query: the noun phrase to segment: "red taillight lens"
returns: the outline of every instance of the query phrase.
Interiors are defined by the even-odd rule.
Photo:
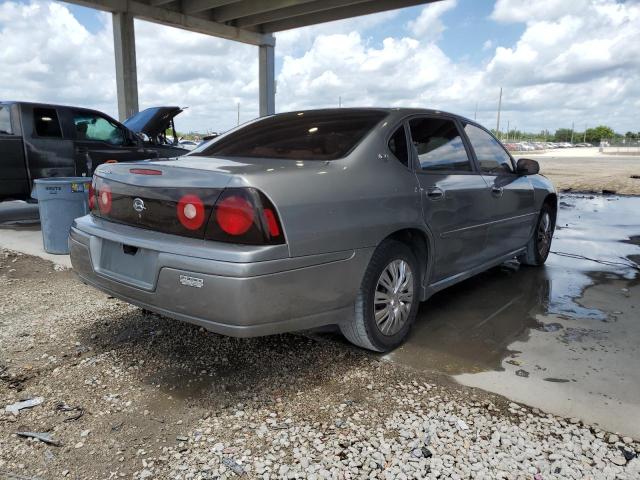
[[[88,197],[88,202],[89,210],[92,211],[95,209],[95,191],[93,186],[93,182],[89,184]]]
[[[271,208],[264,208],[264,212],[267,223],[268,229],[271,237],[276,237],[280,236],[280,230],[279,226],[278,221],[274,212]]]
[[[102,214],[107,214],[111,211],[112,205],[112,193],[111,188],[107,185],[102,185],[98,191],[98,205],[99,209]]]
[[[225,198],[216,205],[215,217],[218,224],[223,231],[228,234],[234,236],[245,234],[253,224],[255,216],[255,210],[252,204],[246,199],[240,196],[233,195]]]
[[[227,188],[220,195],[215,204],[213,212],[206,231],[205,238],[217,241],[251,245],[285,244],[282,228],[275,208],[268,198],[259,191],[253,188]]]
[[[180,222],[183,226],[189,230],[197,230],[201,228],[205,221],[205,209],[202,200],[196,195],[189,194],[183,196],[179,201],[177,205],[177,215]]]

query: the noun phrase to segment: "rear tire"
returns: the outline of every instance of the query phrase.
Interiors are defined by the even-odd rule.
[[[527,250],[519,259],[521,264],[529,266],[540,266],[544,264],[548,257],[555,228],[555,212],[549,204],[544,204],[541,210],[536,224],[536,228],[527,246]]]
[[[416,317],[420,299],[419,291],[420,275],[417,261],[409,246],[395,240],[385,240],[375,251],[365,273],[355,304],[354,319],[339,326],[342,333],[351,343],[366,349],[379,352],[386,352],[399,346],[406,338]]]

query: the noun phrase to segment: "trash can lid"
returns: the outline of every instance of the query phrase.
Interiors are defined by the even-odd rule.
[[[34,183],[61,184],[78,183],[84,182],[88,183],[92,181],[92,177],[50,177],[48,178],[39,178],[34,180]]]

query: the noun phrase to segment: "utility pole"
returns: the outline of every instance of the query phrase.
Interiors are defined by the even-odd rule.
[[[502,87],[500,87],[499,101],[498,105],[497,120],[496,133],[499,138],[500,128],[500,117],[501,109],[502,91]]]
[[[239,125],[240,121],[240,103],[237,103],[237,125]]]
[[[506,141],[509,141],[509,131],[510,133],[509,126],[509,119],[507,123],[506,137]]]
[[[585,126],[583,138],[583,143],[586,143],[586,136],[587,124],[585,124]]]
[[[573,144],[574,134],[574,122],[572,122],[571,136],[570,143]]]

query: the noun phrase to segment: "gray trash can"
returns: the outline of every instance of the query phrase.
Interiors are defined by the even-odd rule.
[[[53,177],[34,180],[35,186],[32,196],[38,200],[43,243],[45,251],[52,254],[69,254],[68,239],[69,231],[74,219],[89,214],[88,201],[88,194],[91,177]]]

